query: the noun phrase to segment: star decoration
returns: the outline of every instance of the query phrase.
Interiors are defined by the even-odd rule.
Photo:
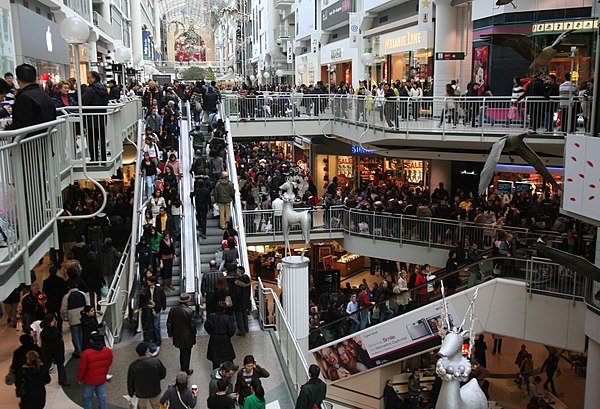
[[[430,0],[423,0],[422,5],[425,8],[430,8],[430,4],[431,4]]]

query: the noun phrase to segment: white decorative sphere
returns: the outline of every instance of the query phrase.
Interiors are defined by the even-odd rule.
[[[452,376],[451,374],[447,374],[443,376],[443,380],[445,381],[449,381],[448,382],[452,380]]]
[[[279,69],[277,70],[276,71],[276,75],[279,77],[283,76],[284,73],[283,70]]]
[[[132,58],[132,53],[131,49],[123,47],[121,47],[116,50],[115,51],[115,60],[120,63],[122,63],[129,62]]]
[[[454,373],[455,378],[456,377],[457,378],[461,377],[461,372],[457,371]]]
[[[72,44],[81,44],[85,43],[88,39],[90,35],[90,29],[87,23],[83,19],[78,16],[72,16],[63,20],[60,25],[60,31],[61,35],[67,43]]]
[[[250,75],[250,79],[251,81],[255,81],[256,79],[255,75]]]
[[[446,372],[450,374],[454,373],[454,367],[450,365],[446,367]]]
[[[263,76],[265,79],[269,79],[270,78],[270,74],[269,72],[265,72],[264,71]]]
[[[306,69],[306,67],[302,64],[297,67],[297,72],[300,74],[304,74]]]
[[[464,373],[465,371],[465,366],[463,365],[459,365],[457,369],[458,369],[459,372]]]
[[[437,369],[437,373],[442,376],[446,374],[446,370],[442,367]]]
[[[368,52],[366,53],[364,53],[361,57],[361,62],[363,65],[370,66],[374,63],[375,58],[373,54]]]

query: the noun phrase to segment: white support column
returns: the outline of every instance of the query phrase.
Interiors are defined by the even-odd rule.
[[[112,24],[111,19],[110,11],[111,7],[111,1],[109,0],[104,0],[102,3],[101,14],[104,19],[110,24]]]
[[[133,63],[134,67],[138,65],[143,58],[142,34],[141,17],[141,5],[140,1],[130,1],[131,31],[132,45]]]
[[[307,257],[297,256],[289,256],[282,259],[283,266],[282,277],[282,294],[283,306],[289,325],[297,340],[301,342],[301,347],[306,348],[309,334],[309,322],[308,318],[309,304],[308,298],[309,290],[308,268],[309,260]]]
[[[457,43],[457,31],[456,27],[457,19],[457,9],[451,5],[451,0],[433,0],[436,6],[435,35],[435,39],[434,52],[453,52],[458,51],[463,47]],[[434,97],[443,97],[445,93],[445,86],[452,80],[457,78],[457,61],[438,61],[437,58],[434,62],[434,79],[433,84],[434,88],[433,93]],[[440,106],[435,107],[435,114],[439,115],[442,107],[441,104],[436,104]]]
[[[153,31],[155,45],[162,51],[162,45],[161,47],[162,42],[161,29],[161,20],[159,2],[160,1],[156,0],[154,2],[154,33]],[[162,60],[162,55],[161,58]]]
[[[600,344],[591,338],[588,341],[588,364],[586,370],[586,376],[584,408],[589,409],[597,408],[600,401],[600,388],[597,387],[600,383]],[[591,313],[589,310],[587,314]]]

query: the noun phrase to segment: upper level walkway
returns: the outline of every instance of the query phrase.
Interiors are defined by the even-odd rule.
[[[421,157],[429,157],[427,153],[433,149],[444,150],[446,160],[465,160],[470,156],[475,160],[482,161],[481,151],[486,151],[498,138],[507,134],[518,134],[535,128],[538,134],[527,137],[527,143],[552,166],[562,164],[556,158],[562,156],[565,134],[557,124],[559,100],[552,100],[524,98],[517,107],[511,97],[424,97],[419,99],[399,98],[392,100],[381,100],[369,97],[365,99],[352,95],[319,95],[295,93],[270,93],[251,98],[240,99],[237,94],[224,93],[223,97],[231,128],[236,138],[247,137],[318,136],[325,138],[333,137],[387,156],[393,156],[398,148],[409,148]],[[577,118],[575,132],[585,132],[583,118]],[[464,143],[469,142],[467,150]]]

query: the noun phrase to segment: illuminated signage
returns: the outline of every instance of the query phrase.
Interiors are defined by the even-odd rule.
[[[380,47],[379,55],[383,55],[420,49],[428,47],[428,37],[427,32],[418,31],[416,27],[414,27],[383,34],[379,38]]]
[[[419,32],[412,33],[408,33],[399,37],[386,38],[384,44],[384,49],[391,49],[396,48],[403,47],[407,45],[419,44],[421,41],[421,33]]]
[[[356,145],[352,145],[351,148],[352,155],[353,154],[365,154],[367,155],[375,153],[373,151],[369,151],[365,149],[360,146]]]
[[[587,20],[572,20],[555,22],[537,23],[532,25],[532,33],[559,32],[570,30],[592,30],[598,28],[598,20],[589,19]]]

